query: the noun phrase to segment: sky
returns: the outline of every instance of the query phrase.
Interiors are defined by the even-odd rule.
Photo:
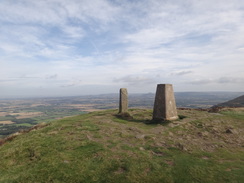
[[[238,0],[40,0],[36,1],[30,0],[0,0],[0,97],[66,96],[79,95],[88,95],[118,92],[120,88],[127,88],[129,93],[142,93],[155,92],[157,84],[173,84],[174,91],[244,91],[244,0]]]

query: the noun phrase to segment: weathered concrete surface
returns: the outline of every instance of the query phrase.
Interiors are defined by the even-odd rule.
[[[120,91],[120,96],[119,109],[119,113],[123,113],[128,112],[128,93],[126,88],[121,88]]]
[[[167,120],[173,120],[178,119],[177,111],[176,106],[173,88],[172,84],[158,84],[157,87],[154,105],[153,116],[153,120],[158,120],[162,121]]]

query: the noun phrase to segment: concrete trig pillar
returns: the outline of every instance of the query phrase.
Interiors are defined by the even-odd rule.
[[[161,121],[168,120],[173,120],[178,119],[177,111],[176,106],[173,88],[172,84],[158,84],[157,87],[154,105],[153,114],[153,120]]]
[[[119,109],[119,113],[123,113],[128,112],[128,96],[127,89],[125,88],[121,88],[120,91],[120,96]]]

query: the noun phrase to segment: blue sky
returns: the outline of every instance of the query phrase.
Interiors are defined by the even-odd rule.
[[[175,91],[244,91],[244,0],[238,0],[126,0],[41,0],[37,1],[29,0],[0,0],[0,97],[29,96],[57,96],[114,93],[118,92],[119,88],[126,87],[130,93],[140,93],[155,92],[157,83],[173,83]]]

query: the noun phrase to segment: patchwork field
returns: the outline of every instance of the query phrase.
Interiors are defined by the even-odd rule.
[[[0,121],[0,124],[5,124],[3,125],[8,124],[12,124],[16,122],[8,121]]]
[[[79,108],[74,106],[68,105],[56,105],[56,103],[52,104],[47,102],[52,102],[52,100],[44,101],[40,102],[40,99],[27,99],[23,100],[8,100],[0,101],[0,139],[6,136],[16,132],[22,130],[32,127],[32,126],[42,122],[48,122],[54,120],[63,118],[68,116],[72,116],[85,113],[85,111],[83,111]]]

